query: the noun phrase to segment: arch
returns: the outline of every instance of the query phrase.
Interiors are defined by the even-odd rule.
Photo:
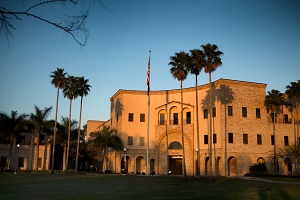
[[[209,162],[210,158],[208,157],[206,157],[205,160],[205,175],[209,175],[210,173],[210,160]]]
[[[166,117],[167,113],[165,109],[161,109],[160,111],[159,109],[158,116],[158,125],[165,125],[166,123],[167,115]]]
[[[219,155],[216,159],[215,168],[216,177],[217,176],[221,175],[220,174],[220,169],[219,171],[220,167],[220,159],[221,159]]]
[[[193,116],[192,118],[192,113],[190,109],[191,108],[185,107],[183,109],[183,116],[184,124],[191,124],[192,122]]]
[[[126,172],[131,171],[131,167],[130,169],[131,163],[131,158],[128,156],[127,155],[125,160],[124,157],[125,156],[122,156],[120,164],[121,166],[120,168],[122,173],[128,173]]]
[[[272,159],[271,157],[271,172],[274,173],[278,173],[279,171],[279,164],[278,160],[273,157]]]
[[[228,158],[228,176],[236,176],[237,174],[237,159],[234,157],[232,156]]]
[[[150,161],[150,173],[155,172],[155,161],[156,160],[152,159]]]
[[[136,172],[146,172],[146,159],[142,156],[138,156],[136,159]]]
[[[179,124],[180,120],[179,118],[180,116],[180,112],[179,114],[180,110],[175,106],[174,106],[170,108],[169,117],[169,124],[171,125],[175,125]],[[177,115],[175,114],[176,112],[177,114]]]
[[[260,156],[257,160],[257,163],[260,164],[264,164],[265,162],[265,160],[261,157]]]
[[[175,141],[171,143],[170,144],[168,147],[168,149],[182,149],[182,146],[179,142]]]
[[[287,175],[291,175],[292,173],[292,162],[290,158],[285,158],[284,163],[284,174]]]

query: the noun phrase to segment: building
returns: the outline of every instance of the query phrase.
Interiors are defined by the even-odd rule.
[[[171,171],[175,174],[183,174],[182,159],[183,152],[182,145],[181,123],[183,123],[186,171],[189,176],[197,176],[197,155],[199,154],[200,175],[204,175],[241,176],[248,172],[251,165],[262,162],[266,164],[268,173],[274,173],[275,169],[274,153],[274,143],[279,147],[295,144],[298,137],[296,133],[295,114],[288,111],[286,107],[282,106],[282,112],[274,118],[268,113],[264,104],[266,93],[266,84],[223,79],[213,82],[213,107],[211,128],[213,133],[210,137],[209,84],[198,86],[199,134],[199,148],[197,140],[196,96],[195,87],[183,89],[183,115],[181,120],[181,90],[163,90],[150,92],[149,154],[148,171],[158,174],[166,174]],[[125,90],[118,90],[111,98],[111,109],[110,120],[107,122],[111,128],[117,129],[125,145],[124,152],[117,152],[113,151],[109,154],[106,169],[115,172],[119,172],[123,169],[127,169],[129,173],[146,172],[147,144],[148,106],[147,91]],[[278,158],[279,174],[290,174],[293,168],[290,157],[283,160]],[[96,126],[94,121],[88,121],[87,126]],[[273,119],[275,123],[275,136],[273,132]],[[209,147],[210,143],[212,147],[210,152]]]

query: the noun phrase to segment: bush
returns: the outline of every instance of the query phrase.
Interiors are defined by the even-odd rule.
[[[257,163],[259,164],[255,164],[249,167],[250,174],[248,175],[260,175],[265,174],[267,173],[267,169],[265,163]]]

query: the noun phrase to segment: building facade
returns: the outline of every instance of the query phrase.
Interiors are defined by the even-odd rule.
[[[210,111],[209,84],[198,86],[199,134],[199,144],[198,146],[196,107],[196,92],[195,87],[183,89],[183,113],[181,117],[181,90],[175,90],[150,91],[149,150],[147,145],[148,121],[148,98],[147,91],[119,90],[111,97],[111,115],[108,123],[110,127],[117,130],[124,143],[124,152],[111,152],[108,157],[106,169],[115,172],[119,172],[123,169],[127,169],[128,173],[146,172],[147,160],[147,148],[149,153],[148,171],[158,174],[167,174],[170,170],[174,174],[183,174],[182,158],[183,156],[181,124],[183,124],[185,162],[187,175],[196,176],[199,162],[200,175],[242,176],[249,171],[249,166],[258,163],[265,163],[268,173],[275,173],[275,162],[279,169],[279,174],[290,174],[294,168],[290,158],[274,160],[274,146],[282,148],[286,145],[294,145],[299,138],[296,132],[295,114],[289,111],[286,107],[282,106],[282,112],[272,118],[264,104],[266,93],[266,84],[223,79],[213,82],[212,114]],[[275,124],[275,134],[273,132],[273,120]],[[197,162],[198,154],[200,158]]]

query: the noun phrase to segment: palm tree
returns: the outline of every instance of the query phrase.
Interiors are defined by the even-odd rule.
[[[51,174],[54,174],[54,165],[55,149],[56,137],[57,125],[58,107],[59,91],[62,87],[63,89],[66,74],[62,68],[57,68],[57,70],[52,72],[52,75],[49,76],[52,78],[51,83],[52,84],[57,88],[56,103],[56,109],[54,129],[53,140],[52,158],[51,170]]]
[[[200,148],[199,129],[199,120],[198,101],[198,76],[205,65],[204,54],[202,50],[196,49],[192,49],[194,50],[190,50],[191,56],[190,64],[187,68],[187,69],[190,73],[195,75],[196,81],[195,80],[196,98],[196,125],[197,143],[197,178],[200,178]]]
[[[81,123],[82,110],[82,106],[83,96],[84,96],[88,95],[91,86],[88,83],[89,80],[88,79],[84,79],[83,75],[82,77],[79,77],[77,81],[78,81],[78,94],[81,98],[80,105],[80,112],[78,128],[77,148],[76,153],[76,160],[75,169],[75,173],[77,173],[78,163],[79,148],[80,142],[80,135],[81,127],[80,129]]]
[[[69,118],[69,123],[68,136],[67,147],[67,151],[65,163],[66,163],[66,168],[64,171],[64,173],[68,172],[66,171],[68,167],[69,151],[70,141],[71,127],[71,122],[72,104],[72,100],[77,98],[78,96],[77,80],[78,79],[73,76],[69,76],[69,74],[65,81],[65,85],[63,89],[64,98],[65,97],[67,97],[70,101]]]
[[[101,131],[91,133],[91,136],[95,138],[90,142],[89,146],[90,150],[93,150],[98,156],[99,159],[100,155],[99,157],[100,154],[102,158],[102,173],[105,173],[105,165],[107,154],[107,153],[110,148],[118,151],[123,149],[124,146],[122,140],[118,134],[117,136],[117,130],[113,129],[111,129],[108,127],[104,125]],[[93,156],[96,157],[98,157],[97,156]]]
[[[42,134],[49,133],[52,127],[51,122],[50,123],[47,119],[50,114],[52,107],[46,107],[42,110],[36,105],[34,105],[34,109],[35,113],[31,113],[30,118],[32,122],[34,125],[34,132],[37,136],[37,146],[36,161],[35,170],[38,170],[39,148],[40,140],[40,135]]]
[[[20,133],[27,131],[25,121],[28,116],[29,115],[25,114],[18,115],[17,111],[11,111],[11,114],[9,115],[4,112],[1,112],[0,115],[0,133],[2,133],[6,136],[8,136],[10,140],[9,153],[7,164],[8,169],[10,169],[11,162],[12,158],[12,153],[13,149],[15,149],[14,145],[17,145],[14,142]]]
[[[271,112],[272,120],[273,124],[273,128],[274,146],[274,165],[276,174],[278,174],[277,163],[276,149],[276,145],[275,126],[275,121],[276,113],[278,113],[281,111],[280,107],[284,104],[284,100],[283,93],[280,92],[280,91],[273,89],[270,91],[268,91],[267,95],[266,95],[264,103],[267,109],[267,112]]]
[[[175,53],[175,56],[171,56],[170,59],[169,65],[171,65],[170,72],[174,78],[180,81],[181,97],[181,128],[182,138],[183,156],[182,160],[183,164],[183,171],[185,179],[187,179],[186,169],[185,158],[185,148],[184,141],[183,122],[183,100],[182,83],[186,78],[188,74],[187,69],[187,67],[189,63],[189,55],[183,51],[182,51],[178,53]]]
[[[298,107],[300,103],[300,80],[296,81],[298,82],[291,82],[291,85],[286,86],[286,90],[285,92],[290,100],[291,100],[292,108],[294,107],[296,111],[296,115],[297,129],[295,137],[295,143],[298,143],[299,145],[299,120],[298,111]]]
[[[202,48],[205,56],[205,60],[206,60],[204,68],[205,72],[209,74],[210,90],[210,116],[209,121],[210,119],[209,128],[209,150],[210,170],[210,179],[211,181],[212,173],[212,139],[213,141],[212,134],[212,102],[212,95],[213,97],[212,90],[213,86],[212,85],[212,80],[211,73],[215,71],[216,69],[222,65],[222,62],[220,56],[224,55],[222,54],[224,53],[218,50],[218,46],[214,44],[212,45],[209,43],[205,44],[207,45],[201,45]]]

